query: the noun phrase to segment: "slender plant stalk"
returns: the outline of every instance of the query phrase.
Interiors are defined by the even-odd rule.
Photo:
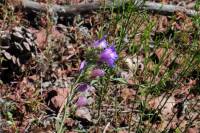
[[[186,133],[186,132],[191,124],[196,120],[197,120],[200,115],[200,113],[197,115],[196,116],[186,127],[184,131],[184,133]]]
[[[196,108],[196,106],[200,101],[198,99],[193,106],[190,108],[193,109],[195,106]],[[184,122],[184,119],[180,121],[177,125],[175,129],[179,127],[182,122]],[[192,110],[188,112],[187,111],[188,114],[192,112]]]
[[[180,87],[180,85],[176,86],[178,87],[174,87],[170,93],[165,93],[166,95],[163,96],[160,103],[159,104],[156,109],[156,111],[157,109],[159,114],[167,102],[171,95],[172,95],[176,88]],[[192,67],[192,63],[196,55],[196,53],[195,53],[192,58],[189,62],[187,66],[186,64],[186,67],[182,73],[180,74],[179,75],[176,79],[178,79],[175,81],[180,80],[181,80],[181,77],[187,72],[190,67],[191,65]],[[164,99],[167,94],[168,94],[169,94],[166,99],[163,105],[159,108],[160,105]],[[151,125],[148,129],[148,133],[149,133],[153,125]],[[156,115],[154,113],[154,115],[151,119]]]
[[[75,85],[79,82],[82,75],[82,72],[78,77],[77,79],[72,86],[70,90],[71,95],[68,96],[63,103],[61,107],[57,116],[58,120],[63,109],[64,107],[64,112],[61,123],[59,128],[58,133],[61,133],[63,129],[64,122],[66,118],[67,112],[67,108],[68,108],[76,93],[76,89]]]

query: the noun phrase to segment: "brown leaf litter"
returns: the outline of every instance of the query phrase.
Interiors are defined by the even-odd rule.
[[[46,101],[48,106],[55,111],[58,112],[59,110],[63,104],[69,93],[69,89],[67,88],[56,88],[58,89],[53,89],[48,92],[47,94]]]

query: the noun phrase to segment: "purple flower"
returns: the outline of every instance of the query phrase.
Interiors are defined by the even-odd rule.
[[[86,97],[82,96],[80,96],[77,101],[76,104],[79,108],[80,107],[84,106],[88,104],[88,101]]]
[[[97,77],[101,77],[105,75],[105,71],[101,69],[94,69],[93,71],[92,69],[91,76],[91,77],[96,78]]]
[[[115,63],[114,65],[115,62],[118,58],[118,56],[114,47],[115,46],[110,46],[110,47],[105,49],[100,55],[100,61],[105,63],[109,65],[107,66],[114,67]]]
[[[105,36],[99,40],[95,41],[94,43],[94,47],[97,48],[106,48],[108,46],[108,42],[106,40],[106,36]]]
[[[84,83],[83,83],[79,85],[78,86],[77,90],[81,92],[82,92],[86,91],[89,87],[88,84]]]
[[[83,61],[82,61],[80,65],[79,70],[82,71],[87,63],[85,60]]]

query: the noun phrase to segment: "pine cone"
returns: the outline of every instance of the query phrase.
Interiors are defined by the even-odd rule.
[[[1,74],[0,72],[1,79],[3,79],[8,75],[7,73],[11,74],[9,76],[13,77],[13,73],[20,73],[22,65],[27,63],[30,59],[36,56],[37,52],[36,44],[34,35],[27,29],[23,27],[16,27],[12,29],[11,32],[3,32],[3,34],[0,39],[1,40],[0,44],[1,52],[0,51],[1,55],[6,59],[2,61],[1,66],[3,69],[2,71],[0,68]]]

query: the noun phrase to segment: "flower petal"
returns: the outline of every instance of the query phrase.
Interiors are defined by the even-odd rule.
[[[80,107],[84,106],[88,104],[88,101],[86,97],[82,96],[80,96],[77,101],[76,104],[79,108]]]
[[[96,78],[97,77],[101,77],[105,75],[105,71],[101,69],[94,69],[93,71],[92,69],[91,76],[91,77]]]
[[[96,40],[94,43],[94,47],[97,48],[106,48],[108,46],[108,42],[106,40],[106,36],[105,36],[99,40]]]
[[[109,65],[111,67],[113,67],[115,62],[118,58],[118,56],[114,47],[115,46],[110,46],[110,47],[105,49],[100,55],[100,61],[105,63]]]
[[[81,72],[83,70],[87,63],[85,60],[81,62],[79,69]]]
[[[84,83],[83,83],[79,85],[78,86],[77,90],[81,92],[82,92],[86,91],[89,87],[88,84]]]

